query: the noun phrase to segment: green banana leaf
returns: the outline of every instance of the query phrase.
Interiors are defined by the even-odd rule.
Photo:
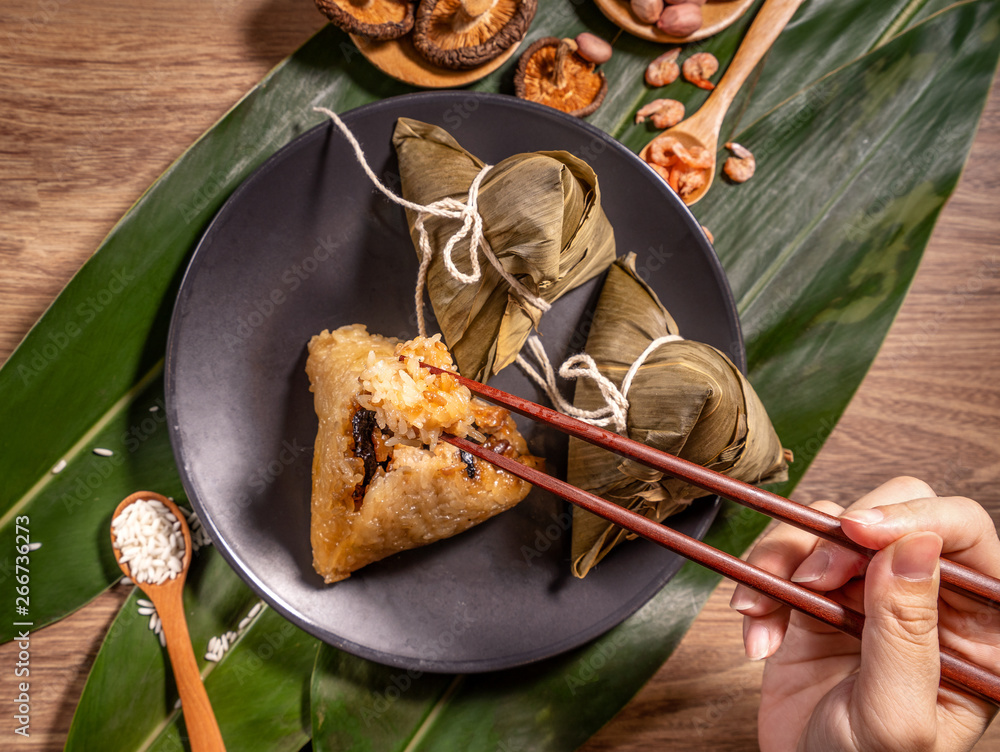
[[[253,615],[220,661],[212,663],[203,659],[210,639],[236,629],[251,614],[258,599],[212,547],[196,552],[185,591],[185,609],[198,664],[228,749],[299,750],[312,736],[309,716],[303,709],[308,701],[309,681],[319,642],[267,607]],[[66,745],[67,752],[101,749],[110,752],[133,750],[186,750],[187,735],[166,651],[148,626],[148,617],[138,615],[136,601],[144,595],[135,587],[109,629],[87,681],[71,726]]]
[[[694,214],[712,230],[737,297],[747,338],[750,375],[786,444],[798,453],[786,494],[805,470],[857,387],[905,293],[937,214],[957,180],[996,66],[999,26],[996,2],[960,3],[808,0],[730,111],[723,136],[734,134],[758,156],[758,175],[744,187],[718,182]],[[12,537],[15,516],[29,515],[34,539],[47,544],[32,556],[32,616],[39,627],[86,603],[118,578],[105,546],[111,511],[122,496],[141,487],[181,496],[164,428],[149,409],[162,403],[161,363],[172,300],[194,241],[225,198],[256,165],[297,134],[321,120],[310,109],[317,102],[341,110],[410,89],[388,79],[360,63],[341,53],[349,41],[328,27],[270,74],[165,173],[126,215],[0,371],[0,466],[7,490],[0,502],[0,529]],[[379,693],[388,698],[394,673],[323,646],[311,684],[311,714],[318,748],[353,733],[348,748],[397,749],[414,739],[416,747],[568,749],[579,744],[616,712],[671,653],[718,578],[687,566],[664,591],[620,627],[583,649],[531,667],[477,678],[420,677],[379,715],[380,732],[343,725]],[[605,70],[612,83],[607,100],[590,121],[638,150],[654,133],[631,122],[636,108],[658,95],[683,99],[691,112],[706,95],[680,82],[654,91],[642,84],[643,67],[661,48],[622,34]],[[106,741],[111,703],[94,701],[120,680],[138,652],[113,630],[96,662],[70,738],[82,748]],[[264,691],[268,671],[236,677],[237,649],[209,674],[209,690],[218,714],[259,733],[269,714],[242,713],[245,701]],[[529,38],[590,30],[611,40],[617,32],[590,3],[552,0],[542,4]],[[138,623],[147,642],[150,690],[160,698],[146,738],[162,744],[179,733],[158,645]],[[726,505],[708,537],[713,546],[742,551],[764,525],[757,515]],[[728,61],[750,20],[751,15],[697,47]],[[282,680],[297,692],[304,719],[311,662],[304,647]],[[205,608],[198,598],[235,575],[206,566],[201,591],[190,591],[192,615]],[[473,88],[507,92],[510,64]],[[195,641],[231,628],[236,622],[224,611]],[[196,204],[189,199],[210,181],[212,198]],[[290,725],[283,726],[294,749],[305,737]],[[116,450],[111,459],[90,453],[96,445]],[[248,732],[244,749],[273,748],[268,742],[252,743]],[[61,457],[69,464],[58,476],[48,471]],[[949,135],[929,150],[934,130]],[[12,638],[8,624],[0,625],[1,639]],[[808,185],[789,182],[808,174]]]

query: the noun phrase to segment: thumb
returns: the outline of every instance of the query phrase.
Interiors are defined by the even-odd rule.
[[[941,537],[932,532],[919,532],[904,536],[877,553],[868,568],[865,580],[865,624],[862,642],[860,671],[854,688],[853,709],[860,722],[854,730],[874,748],[887,743],[902,749],[920,749],[925,741],[936,739],[937,697],[940,675],[940,662],[937,623],[938,613],[939,557],[943,546]]]

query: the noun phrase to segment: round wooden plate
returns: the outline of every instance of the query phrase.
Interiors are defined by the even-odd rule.
[[[458,87],[477,81],[497,69],[513,55],[520,43],[514,44],[499,56],[477,67],[464,70],[452,70],[437,66],[423,58],[417,51],[409,34],[399,39],[378,41],[352,34],[351,39],[366,59],[386,74],[400,81],[422,88],[451,88]]]
[[[632,14],[628,0],[595,0],[598,6],[607,18],[626,31],[641,38],[656,42],[677,44],[697,41],[718,33],[733,23],[746,12],[755,0],[708,0],[703,7],[703,24],[696,32],[685,37],[677,37],[664,34],[654,25],[641,22]]]

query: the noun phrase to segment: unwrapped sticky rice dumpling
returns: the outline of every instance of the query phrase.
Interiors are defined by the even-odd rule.
[[[314,568],[329,583],[344,579],[361,567],[395,553],[455,535],[519,503],[531,489],[527,483],[438,439],[442,432],[466,436],[527,465],[540,466],[541,459],[531,456],[508,411],[473,399],[468,389],[446,374],[436,375],[418,365],[420,360],[447,370],[454,370],[450,353],[437,336],[404,342],[370,333],[361,325],[351,325],[312,337],[306,366],[319,423],[315,446],[311,511],[311,538]]]

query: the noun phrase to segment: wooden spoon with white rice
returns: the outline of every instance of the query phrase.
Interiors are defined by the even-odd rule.
[[[111,541],[115,557],[121,569],[147,596],[154,605],[161,622],[182,706],[192,752],[224,752],[225,746],[212,708],[200,676],[187,625],[182,600],[183,587],[191,559],[192,546],[190,531],[184,516],[171,500],[155,492],[141,491],[130,495],[119,504],[112,517]]]

